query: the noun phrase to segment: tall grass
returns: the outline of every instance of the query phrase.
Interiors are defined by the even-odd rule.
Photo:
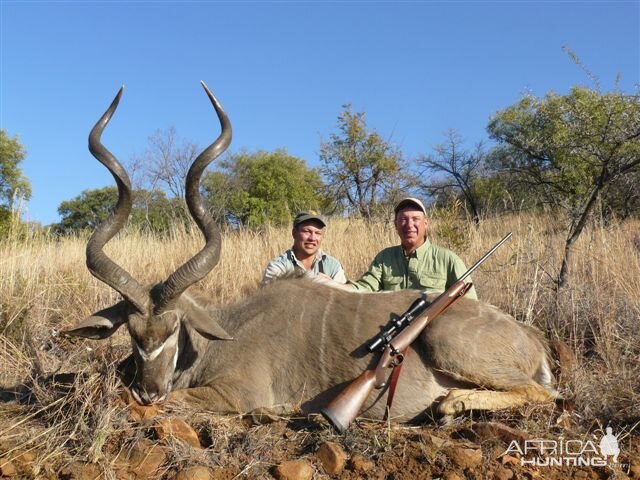
[[[453,249],[470,265],[507,232],[513,230],[513,238],[472,276],[480,298],[543,330],[550,340],[565,342],[574,353],[577,361],[562,372],[561,394],[575,399],[574,424],[585,431],[598,424],[632,425],[640,419],[640,328],[640,224],[637,220],[590,227],[577,242],[572,268],[571,287],[558,293],[553,289],[564,246],[562,224],[556,217],[523,214],[486,219],[478,228],[454,215],[435,215],[430,227],[431,242]],[[105,425],[115,430],[121,418],[111,409],[96,408],[116,395],[115,364],[129,351],[127,334],[121,331],[104,343],[62,338],[57,332],[73,325],[100,308],[118,301],[118,294],[92,277],[85,267],[86,236],[58,238],[33,234],[10,236],[0,242],[0,398],[6,400],[16,393],[30,396],[31,409],[0,401],[0,435],[25,447],[34,443],[32,428],[38,428],[38,438],[48,439],[64,417],[69,423],[64,447],[99,453]],[[266,263],[291,245],[290,229],[268,227],[260,231],[225,231],[220,265],[193,289],[220,304],[233,303],[257,289]],[[168,235],[160,236],[133,231],[122,233],[106,246],[107,253],[142,283],[160,282],[203,246],[201,234],[176,227]],[[358,220],[331,220],[322,248],[342,261],[349,278],[357,278],[380,249],[398,242],[391,222],[368,224]],[[58,405],[58,397],[37,385],[44,376],[62,372],[84,373],[76,379],[74,401]],[[100,383],[104,375],[110,380]]]

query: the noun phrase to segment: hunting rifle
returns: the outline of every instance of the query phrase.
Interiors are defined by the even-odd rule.
[[[368,346],[369,352],[382,351],[382,355],[376,367],[365,371],[348,385],[325,407],[321,411],[322,415],[342,434],[358,414],[373,388],[380,389],[386,387],[389,370],[401,365],[407,349],[429,323],[465,294],[471,288],[472,284],[463,281],[504,243],[512,236],[510,232],[469,269],[452,285],[441,294],[432,302],[427,302],[427,290],[422,292],[420,298],[416,299],[403,315],[390,321],[388,325],[374,338]],[[392,398],[395,386],[393,381],[388,396]],[[386,408],[390,407],[389,400]]]

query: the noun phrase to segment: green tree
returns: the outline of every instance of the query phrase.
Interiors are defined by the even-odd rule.
[[[488,126],[489,133],[499,144],[496,157],[501,166],[532,192],[553,205],[565,209],[570,218],[562,263],[557,282],[559,288],[568,284],[569,267],[574,245],[595,209],[599,199],[606,200],[609,192],[624,175],[636,174],[640,168],[640,89],[633,94],[625,94],[617,90],[606,93],[583,87],[574,87],[568,95],[549,93],[543,98],[526,95],[514,105],[497,113]]]
[[[326,197],[334,201],[335,207],[357,212],[365,219],[371,219],[375,214],[379,205],[386,199],[392,201],[406,185],[408,179],[403,173],[403,163],[400,151],[385,140],[376,132],[367,130],[364,112],[354,113],[350,105],[343,105],[343,111],[338,118],[338,133],[331,134],[329,142],[320,142],[320,158],[322,165],[320,171],[324,178]]]
[[[163,190],[158,189],[150,190],[139,189],[133,191],[133,205],[129,224],[138,228],[158,233],[164,233],[170,230],[174,225],[184,225],[186,226],[191,224],[191,218],[184,206],[184,200],[181,198],[173,197],[169,198]]]
[[[118,199],[117,187],[110,186],[103,188],[83,191],[80,195],[70,200],[64,201],[59,205],[58,212],[62,219],[59,223],[54,226],[53,231],[60,233],[70,233],[88,229],[92,230],[105,221],[113,211]]]
[[[80,195],[72,199],[61,203],[57,211],[63,219],[53,226],[53,232],[61,234],[68,234],[85,230],[93,230],[107,219],[114,209],[118,199],[117,187],[109,186],[103,188],[83,191]],[[185,222],[185,214],[180,201],[176,199],[168,199],[165,193],[160,190],[134,190],[133,195],[133,203],[132,210],[129,220],[129,225],[142,229],[161,233],[166,231],[176,222]]]
[[[210,208],[214,216],[219,220],[238,226],[257,227],[269,222],[275,224],[289,224],[296,212],[308,209],[318,209],[321,202],[319,194],[322,184],[318,172],[307,167],[304,160],[291,156],[284,149],[270,152],[243,153],[229,156],[221,162],[217,171],[207,173],[202,181],[203,188],[208,198]]]
[[[29,181],[23,176],[20,164],[26,155],[24,148],[20,142],[18,136],[10,137],[4,129],[0,129],[0,231],[5,230],[11,222],[17,208],[21,201],[30,199],[31,193],[31,189]]]

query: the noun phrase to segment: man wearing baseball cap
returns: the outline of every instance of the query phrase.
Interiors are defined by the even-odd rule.
[[[326,254],[320,249],[326,225],[325,219],[314,211],[300,212],[294,219],[292,228],[293,246],[278,257],[272,260],[266,268],[261,285],[263,286],[277,278],[295,271],[306,273],[316,276],[322,274],[341,284],[346,283],[346,277],[341,263],[335,258]]]
[[[428,221],[425,207],[421,200],[414,197],[405,197],[396,204],[394,224],[400,240],[400,245],[387,248],[378,253],[368,269],[359,280],[348,282],[354,289],[360,291],[389,291],[409,289],[444,291],[468,270],[462,260],[454,253],[444,248],[433,245],[427,239]],[[466,295],[469,298],[477,299],[476,289],[472,287]]]

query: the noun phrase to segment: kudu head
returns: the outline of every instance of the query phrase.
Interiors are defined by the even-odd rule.
[[[112,174],[117,184],[119,196],[114,212],[93,234],[88,242],[86,251],[87,267],[94,276],[120,293],[124,299],[118,303],[96,313],[65,334],[103,340],[113,334],[121,325],[126,324],[131,337],[136,370],[132,393],[139,403],[150,404],[163,401],[171,390],[176,370],[179,350],[186,324],[208,339],[232,339],[204,309],[183,294],[188,287],[202,279],[212,270],[219,260],[221,241],[220,232],[207,210],[199,189],[200,179],[207,166],[227,148],[231,141],[231,126],[227,116],[217,99],[203,82],[203,86],[217,113],[222,129],[220,136],[198,156],[191,166],[186,179],[186,201],[189,211],[205,238],[205,247],[163,281],[151,287],[143,286],[105,254],[103,247],[124,227],[132,207],[132,190],[128,174],[117,159],[101,144],[101,135],[116,109],[123,91],[122,87],[107,110],[92,129],[89,136],[89,150]]]

